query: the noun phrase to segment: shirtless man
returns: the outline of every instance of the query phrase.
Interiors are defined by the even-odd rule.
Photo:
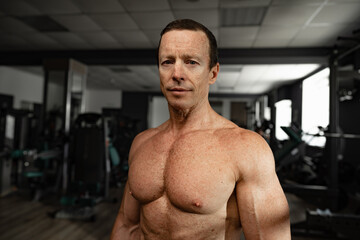
[[[159,69],[161,89],[168,102],[170,119],[158,127],[144,131],[134,139],[130,152],[128,181],[125,187],[122,203],[113,229],[111,239],[116,240],[134,239],[179,240],[213,239],[220,240],[239,239],[242,230],[247,240],[259,239],[290,240],[289,211],[287,202],[276,175],[272,153],[267,144],[258,134],[241,128],[217,114],[211,107],[208,100],[209,86],[215,82],[219,72],[219,64],[217,58],[216,40],[210,31],[200,24],[191,20],[178,20],[169,24],[162,32],[158,52]]]

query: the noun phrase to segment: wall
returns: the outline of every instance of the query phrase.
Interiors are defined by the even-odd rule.
[[[157,96],[153,96],[149,106],[148,120],[149,128],[153,128],[158,126],[160,125],[169,119],[168,105],[165,97]]]
[[[37,103],[42,103],[43,99],[43,91],[44,81],[43,77],[35,74],[19,70],[15,68],[7,67],[0,67],[0,93],[14,96],[14,108],[21,108],[21,101],[25,101]]]
[[[93,112],[100,113],[102,112],[102,108],[121,108],[122,104],[122,94],[121,90],[103,90],[87,89],[85,93],[85,112]]]
[[[0,93],[14,96],[14,108],[21,108],[21,101],[25,101],[37,103],[41,104],[43,101],[43,94],[44,80],[43,76],[20,70],[15,68],[2,66],[0,69]],[[87,89],[85,93],[85,103],[87,112],[96,112],[101,113],[101,109],[104,107],[113,108],[121,108],[122,94],[120,90],[97,90]]]

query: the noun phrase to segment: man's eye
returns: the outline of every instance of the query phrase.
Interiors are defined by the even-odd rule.
[[[190,60],[189,59],[188,64],[194,65],[198,63],[197,62],[192,60]]]
[[[163,64],[171,64],[171,61],[170,60],[166,60],[161,63]]]

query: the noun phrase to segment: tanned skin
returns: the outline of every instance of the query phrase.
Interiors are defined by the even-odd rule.
[[[216,113],[211,107],[208,100],[209,86],[216,81],[219,71],[219,64],[209,68],[209,42],[204,32],[188,30],[171,30],[162,36],[159,51],[159,68],[161,89],[168,102],[170,119],[158,127],[141,132],[133,142],[130,152],[128,181],[125,187],[122,203],[111,236],[112,240],[142,239],[173,240],[195,239],[239,240],[242,230],[247,240],[265,239],[270,240],[290,240],[289,213],[288,204],[275,172],[273,155],[266,142],[256,133],[241,128]]]

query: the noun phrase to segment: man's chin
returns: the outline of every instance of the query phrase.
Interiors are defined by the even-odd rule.
[[[190,104],[185,101],[183,100],[185,99],[172,99],[169,101],[168,99],[168,102],[169,106],[175,110],[179,111],[183,111],[187,109],[191,108]]]

